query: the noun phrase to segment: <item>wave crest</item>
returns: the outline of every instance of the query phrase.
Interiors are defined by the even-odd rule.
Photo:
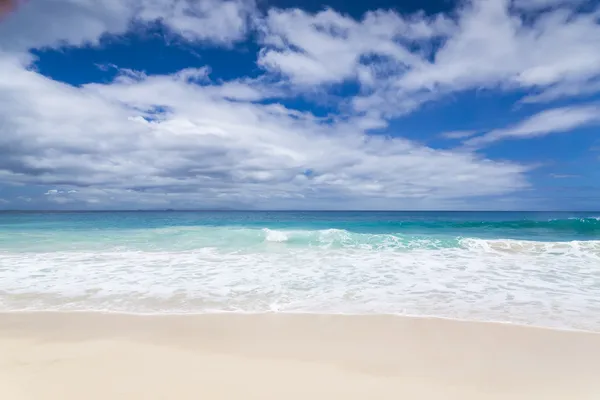
[[[441,238],[412,235],[390,234],[373,234],[357,233],[339,229],[333,229],[308,231],[285,231],[266,229],[262,230],[264,236],[263,243],[278,243],[296,247],[305,246],[326,249],[390,250],[404,251],[413,250],[428,250],[461,249],[473,252],[528,254],[532,255],[545,253],[552,254],[560,254],[589,255],[600,258],[600,241],[596,240],[584,241],[542,241],[507,239],[492,239],[451,237]]]

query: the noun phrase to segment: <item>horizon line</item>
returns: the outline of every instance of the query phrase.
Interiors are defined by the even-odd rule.
[[[570,212],[583,213],[600,213],[600,210],[561,210],[557,209],[553,210],[462,210],[444,210],[426,209],[422,210],[408,209],[404,210],[400,209],[350,209],[346,210],[338,209],[173,209],[168,208],[164,209],[66,209],[62,210],[52,209],[8,209],[0,210],[0,213],[92,213],[111,212],[341,212],[411,212],[485,212],[500,212],[511,213],[519,212],[528,213],[559,212],[566,213]]]

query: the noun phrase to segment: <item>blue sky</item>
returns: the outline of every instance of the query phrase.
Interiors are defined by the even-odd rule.
[[[600,208],[600,3],[575,0],[368,1],[133,0],[31,0],[0,21],[0,209],[153,209],[162,208],[321,209],[594,210]]]

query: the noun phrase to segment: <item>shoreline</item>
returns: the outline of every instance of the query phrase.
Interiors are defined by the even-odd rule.
[[[206,316],[257,316],[261,317],[272,316],[296,316],[319,317],[353,317],[368,318],[373,317],[411,319],[422,320],[445,321],[461,323],[487,324],[494,325],[504,325],[521,328],[536,329],[564,332],[595,334],[600,335],[600,330],[596,330],[562,326],[554,326],[510,321],[475,319],[430,315],[379,313],[359,313],[299,311],[242,311],[238,310],[234,311],[217,310],[184,312],[173,311],[157,312],[133,312],[117,310],[71,310],[50,309],[46,310],[0,310],[0,319],[6,315],[22,314],[33,315],[53,314],[94,315],[145,317],[190,317],[194,318]]]
[[[31,312],[0,313],[0,351],[4,356],[0,363],[0,397],[14,399],[168,399],[305,399],[310,396],[316,399],[412,398],[427,399],[595,399],[600,391],[597,373],[600,369],[600,333],[569,331],[500,323],[460,321],[435,318],[376,315],[272,314],[139,315],[89,312]]]

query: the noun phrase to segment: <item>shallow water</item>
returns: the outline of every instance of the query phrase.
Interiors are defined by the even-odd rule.
[[[0,213],[0,310],[94,310],[145,313],[261,312],[386,313],[514,322],[547,326],[600,330],[600,220],[597,214],[570,213],[330,212],[102,212],[94,213]]]

